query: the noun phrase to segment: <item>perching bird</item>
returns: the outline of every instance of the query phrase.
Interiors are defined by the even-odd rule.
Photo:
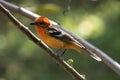
[[[53,48],[67,50],[67,49],[71,49],[75,50],[79,52],[82,50],[87,51],[87,54],[91,55],[90,56],[98,61],[102,61],[101,60],[96,54],[92,53],[88,50],[79,42],[67,31],[60,26],[56,25],[53,25],[47,17],[41,16],[42,17],[37,17],[34,22],[30,23],[30,25],[35,25],[36,32],[37,32],[41,40],[47,44],[49,46]]]

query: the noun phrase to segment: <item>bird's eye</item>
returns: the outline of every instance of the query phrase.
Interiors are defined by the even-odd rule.
[[[39,25],[44,25],[45,23],[44,22],[40,22]]]
[[[41,27],[45,27],[44,28],[48,26],[43,22],[41,22],[37,24]]]

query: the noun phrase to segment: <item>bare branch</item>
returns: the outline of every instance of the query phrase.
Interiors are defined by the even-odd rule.
[[[19,21],[3,6],[2,5],[1,3],[0,5],[0,9],[3,13],[4,11],[4,15],[5,13],[9,19],[16,25],[17,25],[17,28],[21,31],[27,36],[28,36],[30,40],[31,40],[36,44],[43,49],[54,59],[55,59],[55,61],[69,73],[73,76],[75,80],[86,80],[84,76],[79,74],[75,69],[68,64],[62,59],[55,54],[57,53],[55,53],[46,45],[35,36],[30,30]]]
[[[73,36],[77,41],[78,39],[78,43],[79,42],[82,44],[89,50],[93,53],[95,54],[102,59],[103,62],[113,70],[119,75],[120,75],[120,64],[119,63],[115,61],[105,53],[94,46],[83,39],[71,33],[69,34],[73,35]],[[40,16],[27,10],[23,8],[21,8],[12,4],[7,2],[3,0],[0,0],[0,4],[1,2],[6,8],[19,14],[29,18],[33,20],[37,17]],[[57,23],[52,21],[51,20],[52,24],[56,24],[57,26]]]

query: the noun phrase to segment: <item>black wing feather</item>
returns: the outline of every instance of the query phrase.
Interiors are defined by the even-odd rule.
[[[72,42],[73,42],[72,36],[71,38],[69,35],[63,33],[65,32],[58,30],[54,28],[49,28],[47,29],[50,35],[54,37],[63,41],[71,43]]]
[[[54,37],[57,37],[61,35],[61,32],[56,30],[57,29],[51,28],[49,28],[47,29],[50,35]]]

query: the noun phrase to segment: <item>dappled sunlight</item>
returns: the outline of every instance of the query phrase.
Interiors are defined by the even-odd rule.
[[[92,37],[90,38],[95,37],[96,37],[102,34],[104,30],[104,24],[102,20],[98,17],[93,15],[86,15],[88,16],[84,16],[86,17],[80,22],[78,27],[78,31],[82,37],[87,38]]]
[[[86,36],[88,36],[93,32],[94,28],[93,24],[90,23],[92,22],[85,21],[78,26],[80,26],[79,29],[80,33]]]
[[[47,4],[42,5],[43,10],[47,11],[47,12],[51,11],[49,12],[59,12],[61,9],[61,7],[55,4],[49,3]]]
[[[39,14],[44,13],[44,14],[55,13],[60,12],[62,8],[58,5],[51,3],[48,3],[40,5],[40,8],[37,9],[37,11]]]
[[[30,0],[32,1],[24,0],[25,1],[21,3],[20,6],[25,8],[26,9],[27,9],[34,12],[35,11],[37,10],[37,7],[32,5],[36,5],[35,1]]]

